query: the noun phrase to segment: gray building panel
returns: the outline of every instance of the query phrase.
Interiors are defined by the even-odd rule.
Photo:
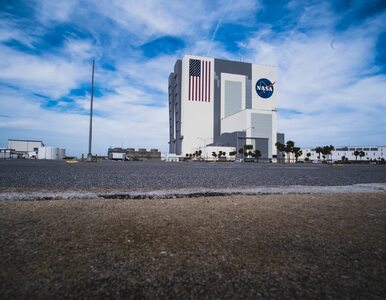
[[[254,140],[255,145],[255,149],[260,150],[262,155],[261,158],[264,159],[269,159],[268,155],[269,151],[269,146],[271,142],[269,138],[272,133],[272,114],[251,113],[251,126],[253,127],[251,130],[253,137],[257,137]]]
[[[252,113],[251,116],[251,126],[255,128],[250,129],[252,130],[252,136],[261,137],[267,137],[271,136],[272,132],[272,115],[270,114]]]
[[[169,153],[173,153],[180,154],[181,152],[181,90],[182,62],[181,60],[177,60],[174,67],[174,72],[171,73],[169,77]]]
[[[270,158],[268,154],[269,152],[269,139],[267,138],[255,138],[254,141],[254,149],[257,149],[261,151],[261,156],[260,158],[264,160]]]
[[[224,89],[225,90],[224,101],[224,117],[227,117],[242,110],[242,83],[240,82],[226,80]]]
[[[174,82],[173,77],[174,79],[174,72],[169,75],[168,85],[168,89],[169,107],[169,153],[173,153],[175,152],[174,147],[174,138],[175,140],[174,133],[174,123],[175,125],[174,116],[174,103],[173,88]]]
[[[216,143],[220,137],[221,133],[221,73],[227,73],[234,74],[243,75],[247,77],[247,79],[252,80],[252,64],[248,63],[218,59],[214,59],[214,79],[215,77],[214,86],[214,142]]]
[[[246,95],[245,93],[246,99],[246,104],[245,108],[248,109],[252,109],[252,81],[250,79],[246,79]]]
[[[177,154],[181,154],[181,146],[182,142],[181,131],[181,95],[182,89],[181,85],[182,79],[182,61],[178,60],[175,65],[175,71],[177,75],[176,78],[176,85],[177,87],[175,96],[175,100],[176,124],[176,152]]]
[[[283,144],[285,144],[285,134],[283,133],[277,133],[277,142]],[[277,151],[277,147],[275,152],[274,150],[273,153],[277,152],[277,157],[279,161],[280,160],[284,159],[283,153],[278,151]]]

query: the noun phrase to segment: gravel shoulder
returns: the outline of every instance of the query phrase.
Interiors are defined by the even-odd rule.
[[[3,299],[65,299],[190,298],[304,298],[349,298],[382,299],[386,293],[386,192],[373,193],[288,195],[234,196],[156,200],[102,200],[6,201],[0,202],[0,293]]]

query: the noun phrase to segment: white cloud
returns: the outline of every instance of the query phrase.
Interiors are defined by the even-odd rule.
[[[71,20],[72,15],[76,9],[77,10],[82,9],[82,3],[77,0],[67,0],[65,1],[36,1],[35,5],[35,9],[37,13],[37,16],[40,21],[44,23],[61,22],[65,22]]]
[[[294,30],[287,36],[274,40],[268,38],[274,33],[268,28],[258,33],[247,44],[248,49],[252,49],[249,53],[249,60],[256,63],[274,65],[278,67],[279,74],[278,85],[278,107],[283,109],[279,119],[279,130],[286,133],[288,139],[292,139],[300,145],[315,145],[335,143],[340,145],[369,143],[370,144],[385,143],[385,133],[386,123],[383,112],[386,107],[386,97],[384,93],[386,86],[386,76],[376,74],[377,69],[372,66],[374,55],[374,50],[377,39],[379,21],[373,19],[359,27],[338,33],[333,30],[334,22],[329,26],[318,26],[324,30],[314,31],[310,34]],[[309,16],[301,18],[305,23],[310,24]],[[301,113],[290,114],[292,109]],[[326,19],[333,20],[329,12]],[[304,13],[309,14],[309,9]],[[322,14],[320,18],[325,19]]]
[[[79,83],[88,80],[88,76],[89,70],[75,61],[69,62],[60,57],[39,57],[18,52],[2,46],[0,46],[0,56],[3,58],[0,62],[0,80],[9,84],[18,86],[19,88],[31,91],[33,93],[39,93],[50,97],[57,98],[67,94],[70,89],[77,87]]]
[[[168,77],[170,73],[173,69],[175,61],[179,58],[175,56],[159,56],[154,58],[146,60],[140,61],[127,61],[126,63],[120,64],[117,66],[121,76],[127,76],[131,79],[134,79],[136,84],[142,85],[150,89],[157,90],[165,93],[165,103],[166,101],[166,95],[168,87]],[[126,85],[129,81],[127,79]]]
[[[66,148],[69,155],[80,155],[87,152],[88,142],[88,136],[89,116],[68,112],[61,112],[42,108],[38,101],[34,101],[14,91],[1,91],[0,99],[7,99],[7,101],[0,101],[1,114],[0,119],[0,136],[4,141],[9,138],[32,139],[42,139],[46,145]],[[106,116],[94,115],[93,130],[93,153],[100,155],[106,155],[108,146],[116,146],[135,147],[158,148],[163,151],[167,151],[168,123],[168,109],[164,107],[150,107],[135,105],[117,101],[115,97],[108,97],[95,102],[96,112],[101,107],[105,107]],[[85,108],[89,108],[89,99],[84,98]]]
[[[218,1],[210,2],[202,0],[185,2],[183,1],[160,1],[156,0],[136,1],[126,1],[111,0],[107,1],[99,1],[95,3],[98,13],[106,17],[110,18],[130,33],[136,37],[138,45],[157,36],[167,35],[184,37],[190,40],[197,40],[208,39],[212,36],[212,31],[220,19],[224,19],[223,22],[237,22],[241,24],[249,23],[254,20],[254,13],[261,7],[258,1],[249,0],[243,1]]]

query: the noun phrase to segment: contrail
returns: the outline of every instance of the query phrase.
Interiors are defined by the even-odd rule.
[[[226,13],[224,12],[221,17],[217,23],[216,27],[213,33],[210,43],[209,48],[207,52],[207,55],[208,57],[211,51],[214,40],[218,30]]]

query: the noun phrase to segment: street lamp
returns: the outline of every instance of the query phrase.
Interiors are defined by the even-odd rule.
[[[197,137],[197,139],[199,139],[203,141],[205,150],[204,157],[207,158],[206,155],[207,157],[206,149],[208,139],[209,140],[213,140],[213,139],[212,137],[206,138],[207,139],[201,137]]]

